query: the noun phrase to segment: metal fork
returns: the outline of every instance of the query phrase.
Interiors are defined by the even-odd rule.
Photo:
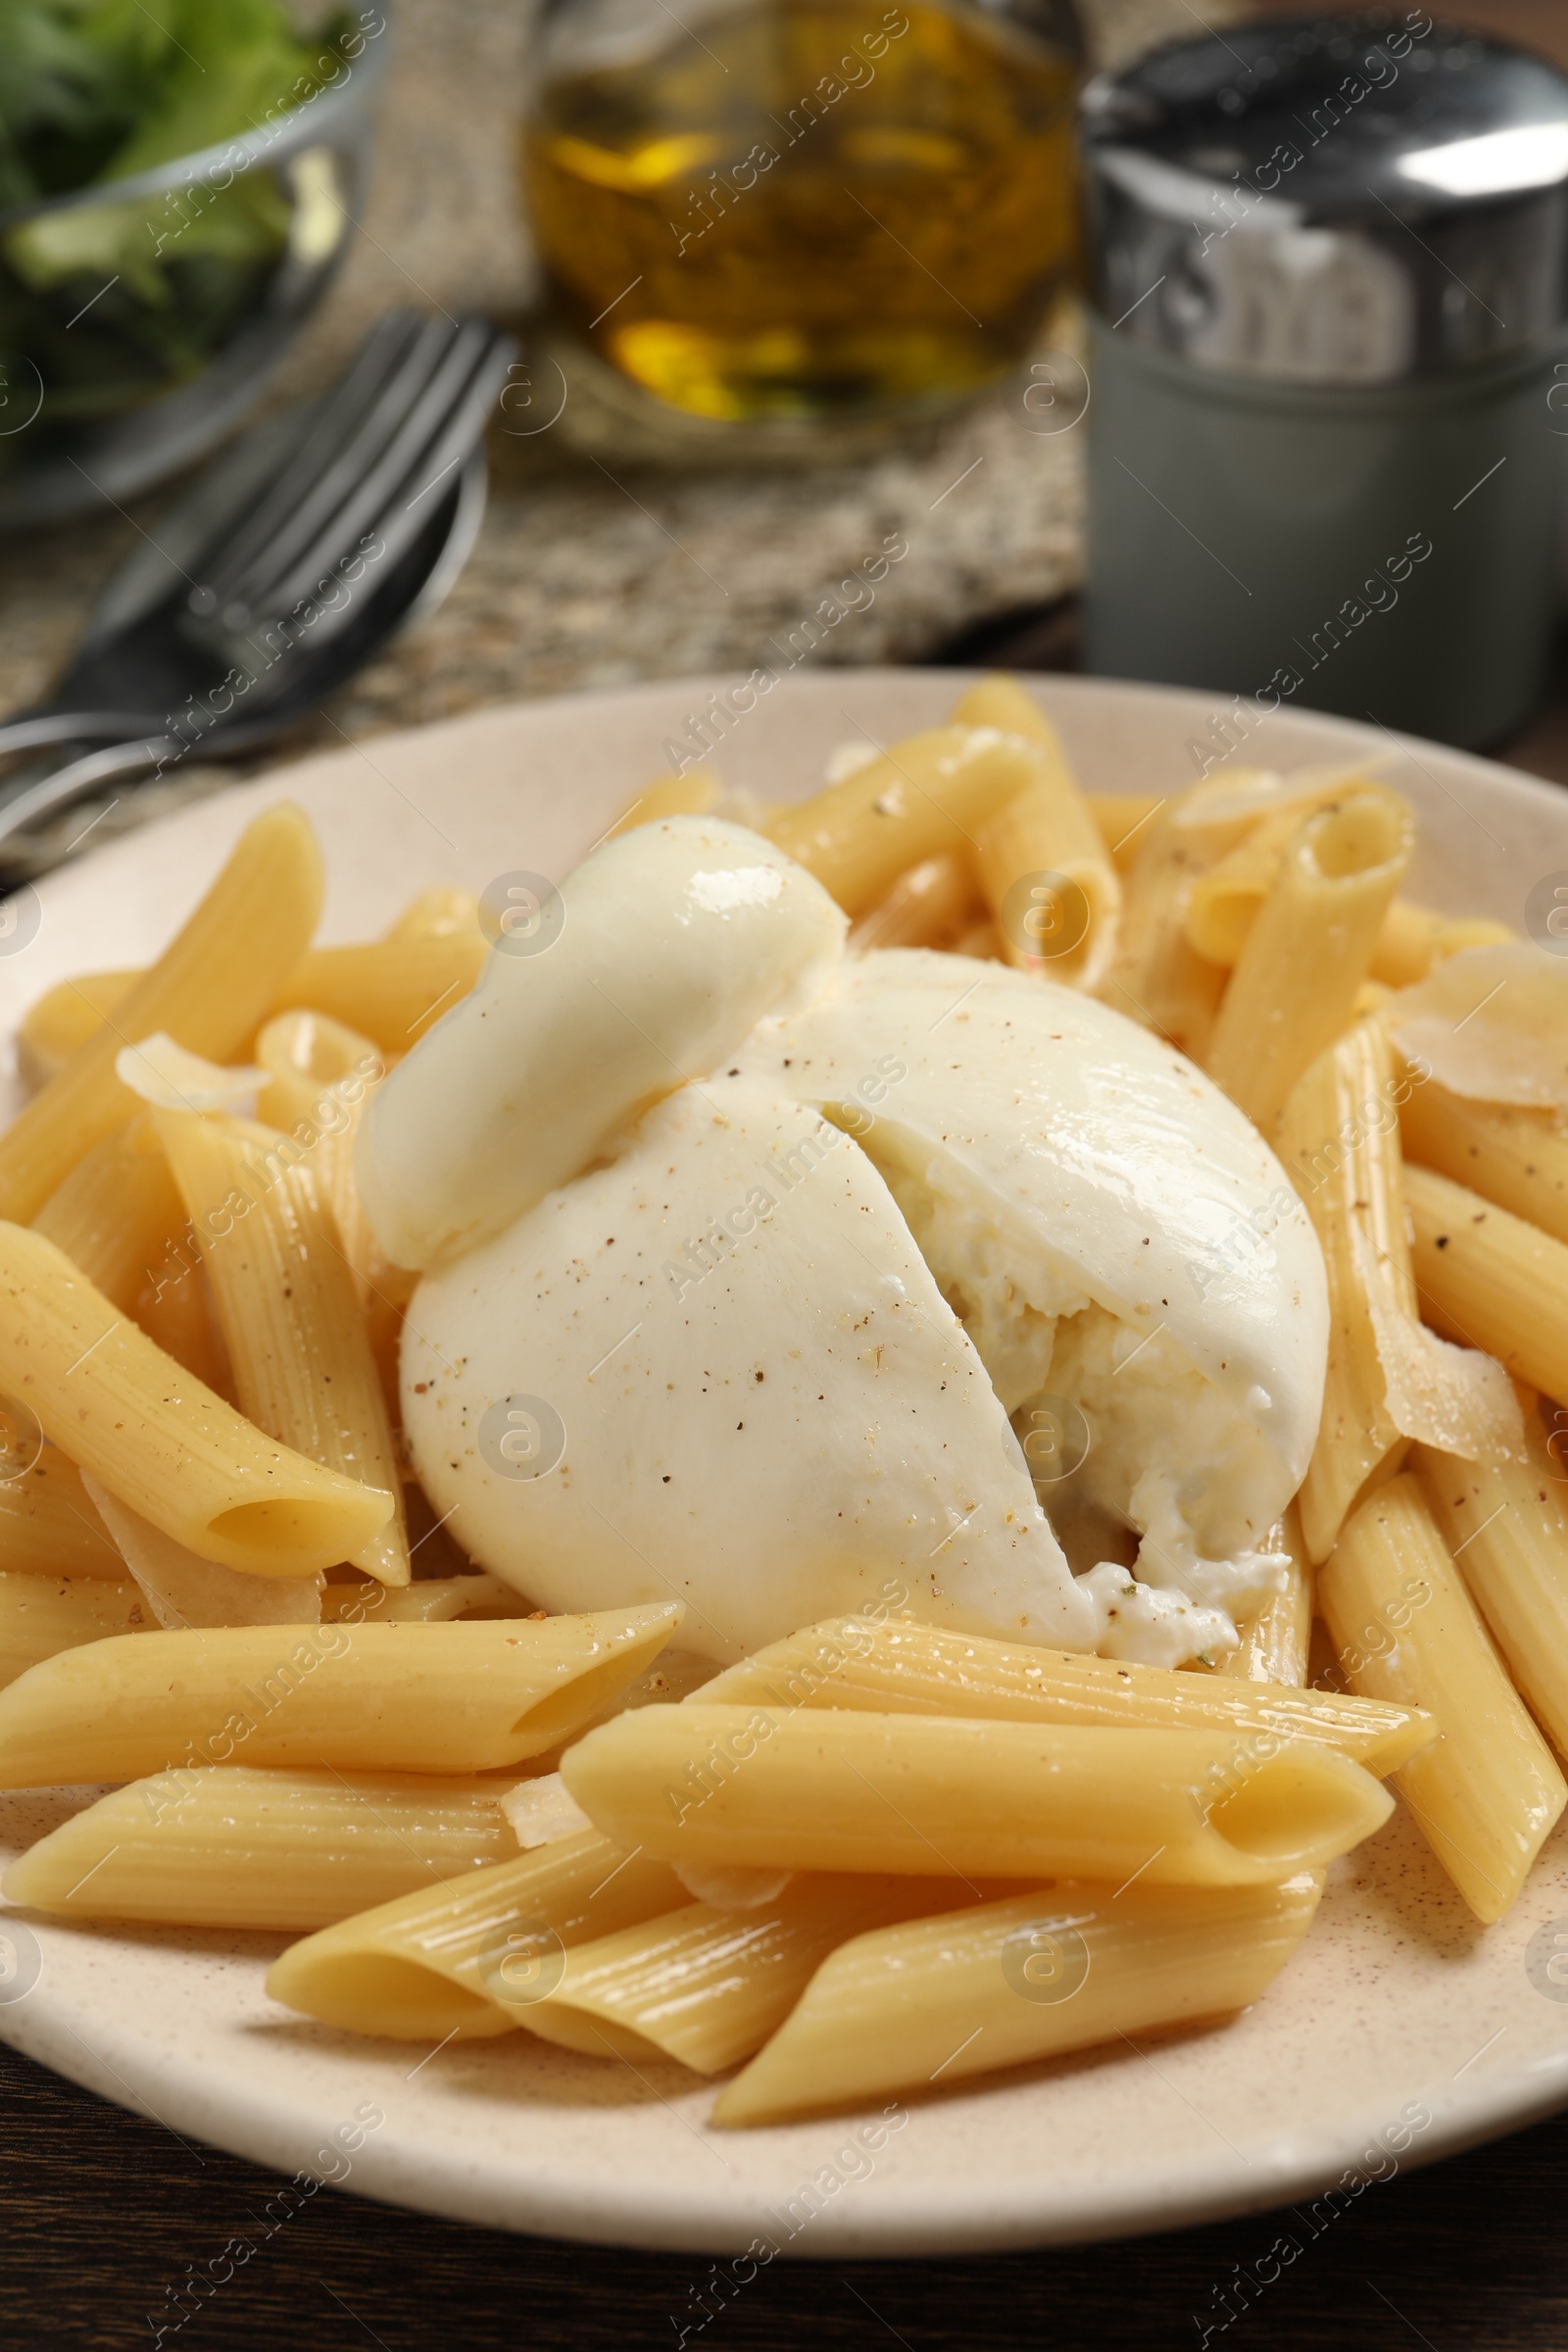
[[[302,434],[270,418],[216,464],[212,513],[202,513],[203,482],[178,510],[198,530],[154,582],[153,601],[96,623],[46,704],[0,725],[0,755],[65,746],[76,755],[51,772],[30,771],[0,784],[0,848],[24,827],[90,795],[106,782],[181,755],[189,747],[170,732],[180,705],[223,687],[243,699],[237,716],[202,736],[204,757],[224,757],[280,730],[361,664],[411,605],[430,565],[421,559],[435,518],[476,465],[486,416],[505,379],[516,346],[486,319],[442,321],[400,311],[376,323],[336,387],[316,404]]]

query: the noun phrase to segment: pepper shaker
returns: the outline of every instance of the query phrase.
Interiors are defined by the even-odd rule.
[[[1495,742],[1526,719],[1543,692],[1558,610],[1568,428],[1568,79],[1540,60],[1409,8],[1258,24],[1164,48],[1090,84],[1083,99],[1092,289],[1086,645],[1091,669],[1215,690],[1214,725],[1191,750],[1200,773],[1287,700],[1472,748]]]

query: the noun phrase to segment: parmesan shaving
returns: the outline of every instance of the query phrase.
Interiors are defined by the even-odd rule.
[[[323,1578],[266,1577],[236,1570],[203,1559],[146,1521],[84,1472],[81,1481],[162,1630],[275,1624],[292,1625],[320,1622]]]
[[[1434,1334],[1389,1297],[1389,1285],[1379,1278],[1368,1238],[1358,1231],[1355,1246],[1377,1353],[1385,1384],[1385,1410],[1399,1434],[1460,1458],[1495,1467],[1524,1457],[1524,1426],[1517,1396],[1501,1364],[1479,1350],[1454,1345]]]
[[[148,1104],[167,1110],[215,1111],[244,1109],[253,1105],[260,1088],[267,1083],[268,1072],[253,1066],[225,1067],[187,1051],[164,1031],[122,1049],[116,1059],[116,1073],[122,1083]]]
[[[1396,996],[1385,1012],[1393,1038],[1408,1061],[1422,1064],[1450,1093],[1475,1101],[1541,1109],[1568,1110],[1568,959],[1553,958],[1526,941],[1469,948],[1436,964],[1426,978]]]

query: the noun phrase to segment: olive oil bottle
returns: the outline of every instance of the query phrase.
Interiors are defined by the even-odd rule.
[[[661,11],[658,46],[572,67],[544,74],[522,134],[522,167],[536,240],[558,312],[572,330],[647,392],[682,411],[715,419],[808,418],[942,408],[1004,373],[1023,356],[1076,257],[1073,122],[1079,64],[1069,42],[1041,36],[1000,11],[918,0],[757,0],[675,27]]]

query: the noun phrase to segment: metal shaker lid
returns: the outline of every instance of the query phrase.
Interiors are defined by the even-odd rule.
[[[1082,101],[1093,285],[1096,304],[1120,334],[1216,371],[1303,383],[1375,384],[1442,374],[1481,360],[1544,344],[1568,319],[1568,78],[1533,56],[1432,18],[1421,8],[1380,8],[1346,17],[1269,20],[1165,47],[1089,84]]]

